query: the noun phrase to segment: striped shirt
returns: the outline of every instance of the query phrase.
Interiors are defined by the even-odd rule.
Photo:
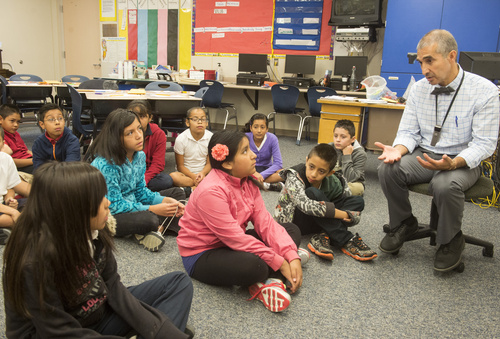
[[[430,93],[439,85],[431,85],[425,78],[413,84],[393,145],[404,145],[410,153],[418,146],[435,153],[460,156],[465,160],[469,168],[477,167],[481,161],[493,154],[495,149],[499,131],[500,111],[499,91],[497,87],[490,81],[477,75],[463,71],[460,66],[458,76],[448,85],[456,90],[464,74],[464,80],[444,124],[443,121],[449,106],[455,93],[437,95],[438,110],[436,119],[436,96]],[[430,146],[435,125],[443,124],[440,138],[435,146]]]

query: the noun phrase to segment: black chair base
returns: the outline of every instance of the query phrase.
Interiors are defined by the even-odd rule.
[[[419,223],[419,227],[417,231],[405,241],[410,241],[427,238],[430,238],[430,246],[436,246],[436,231],[428,225]],[[494,251],[494,245],[490,242],[467,235],[464,234],[465,243],[478,246],[483,247],[482,255],[486,257],[493,257]],[[462,273],[465,267],[465,266],[462,260],[454,269],[460,273]],[[383,227],[384,232],[388,234],[390,230],[389,225],[385,224]],[[399,252],[399,250],[392,253],[393,255],[397,255]]]

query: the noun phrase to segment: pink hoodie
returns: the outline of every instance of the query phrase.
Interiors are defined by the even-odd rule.
[[[274,270],[278,271],[285,259],[289,262],[295,259],[299,259],[296,245],[283,227],[274,220],[266,208],[258,187],[247,178],[241,179],[232,176],[220,170],[213,169],[193,192],[186,207],[184,215],[179,222],[181,229],[178,234],[177,241],[180,254],[184,257],[191,256],[207,250],[226,246],[236,251],[242,251],[256,254]],[[249,220],[253,224],[256,231],[262,241],[244,233]]]

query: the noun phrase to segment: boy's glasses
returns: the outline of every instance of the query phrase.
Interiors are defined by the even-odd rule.
[[[58,117],[60,118],[55,118],[45,119],[46,122],[54,123],[55,121],[62,122],[64,121],[64,117]]]
[[[191,119],[191,121],[196,123],[199,122],[203,123],[208,121],[207,120],[206,118],[200,118],[202,119],[196,118],[189,118],[190,121]]]

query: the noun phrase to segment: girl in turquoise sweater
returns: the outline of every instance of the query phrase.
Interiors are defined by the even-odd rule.
[[[107,186],[107,198],[110,202],[110,210],[117,222],[116,236],[132,235],[136,241],[150,251],[158,251],[165,242],[163,234],[167,228],[162,225],[167,217],[181,217],[184,212],[184,206],[179,200],[185,200],[185,194],[183,190],[178,188],[172,188],[158,192],[153,192],[146,187],[145,177],[146,165],[144,152],[142,151],[144,142],[142,127],[139,118],[136,113],[122,109],[117,109],[110,113],[102,127],[99,135],[89,149],[88,155],[95,158],[91,164],[102,172],[105,178]],[[174,218],[168,229],[176,234],[179,229],[177,222],[179,218]]]

